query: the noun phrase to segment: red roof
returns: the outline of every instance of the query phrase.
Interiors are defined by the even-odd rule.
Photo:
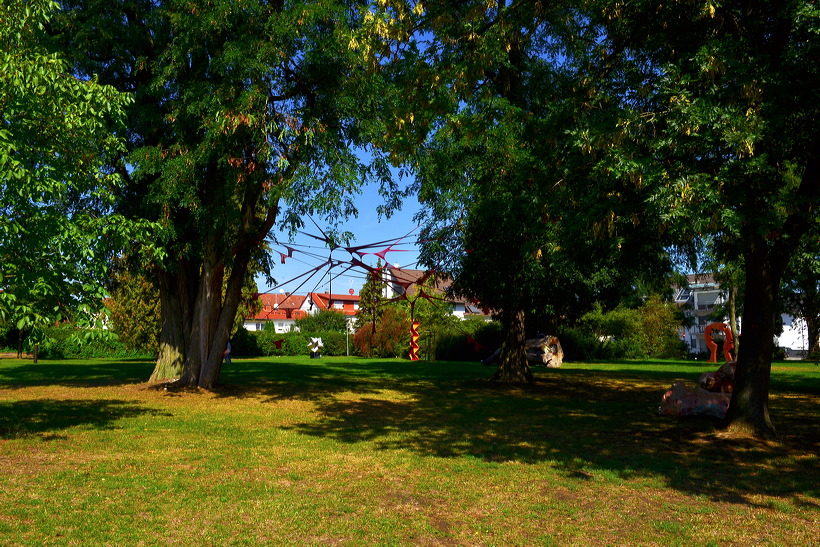
[[[290,295],[274,293],[261,293],[256,295],[256,299],[261,301],[262,307],[255,316],[246,318],[247,319],[258,320],[262,321],[280,319],[297,319],[299,314],[293,314],[302,307],[307,297],[303,295]]]
[[[309,293],[309,296],[314,304],[321,310],[326,309],[332,309],[341,312],[346,315],[353,316],[357,314],[357,309],[356,305],[360,300],[360,295],[317,293]],[[341,304],[341,308],[336,307]]]
[[[420,270],[390,267],[389,270],[392,277],[389,281],[396,285],[400,286],[403,290],[397,292],[401,293],[404,292],[411,296],[419,290],[419,286],[429,278],[434,276],[433,272],[429,270]],[[432,288],[440,292],[445,292],[447,288],[451,285],[451,280],[438,275],[434,277],[434,281]]]

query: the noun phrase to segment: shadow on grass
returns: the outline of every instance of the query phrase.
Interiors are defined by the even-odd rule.
[[[35,365],[32,361],[16,360],[0,364],[0,387],[51,385],[59,385],[79,387],[88,387],[104,385],[132,384],[147,381],[154,367],[153,361],[134,359],[118,359],[104,360],[96,359],[94,360],[76,360],[42,361]]]
[[[681,492],[734,503],[755,504],[754,494],[794,497],[796,503],[820,508],[820,474],[817,456],[820,445],[817,411],[820,395],[814,378],[811,385],[782,394],[773,389],[771,408],[775,423],[786,435],[777,443],[722,439],[717,433],[717,421],[703,418],[673,419],[657,416],[661,397],[673,379],[684,379],[693,386],[698,378],[674,372],[631,370],[536,370],[536,383],[525,386],[499,386],[486,381],[493,371],[472,363],[353,362],[336,365],[328,362],[318,367],[281,363],[246,366],[242,388],[236,385],[225,391],[225,396],[262,395],[270,402],[286,399],[314,400],[319,419],[285,427],[306,435],[335,439],[344,443],[367,443],[380,450],[402,449],[444,458],[472,456],[489,462],[516,461],[526,463],[550,462],[570,480],[602,473],[622,479],[659,479]],[[247,381],[257,373],[257,381]]]
[[[820,382],[813,372],[775,373],[772,378],[772,417],[784,437],[780,443],[728,440],[716,435],[716,421],[698,418],[676,420],[656,415],[662,394],[678,378],[694,386],[702,367],[681,372],[673,367],[648,370],[636,363],[548,370],[536,368],[536,383],[525,386],[506,386],[487,383],[494,370],[475,363],[414,363],[398,360],[323,359],[316,362],[298,359],[237,360],[224,368],[218,397],[259,398],[271,404],[288,399],[313,401],[316,419],[279,426],[306,435],[352,444],[364,442],[378,450],[405,449],[421,455],[448,458],[470,457],[489,462],[549,463],[570,481],[591,480],[601,476],[662,482],[679,491],[723,501],[748,504],[760,503],[756,493],[792,498],[798,503],[820,509],[820,483],[818,409],[820,405]],[[130,402],[111,400],[60,401],[48,399],[28,402],[0,402],[0,439],[34,435],[57,439],[61,431],[74,426],[109,428],[120,418],[155,413]],[[0,369],[0,388],[21,385],[99,386],[143,382],[154,366],[151,362],[92,361],[81,363],[4,364]]]
[[[10,402],[0,402],[0,439],[9,439],[38,436],[46,440],[54,440],[66,438],[60,432],[72,427],[85,426],[97,429],[112,429],[116,420],[144,415],[152,415],[165,414],[155,410],[146,408],[129,401],[113,400],[68,400],[38,399],[37,400]]]

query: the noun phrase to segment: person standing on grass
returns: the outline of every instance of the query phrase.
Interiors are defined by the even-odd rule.
[[[226,349],[223,354],[224,359],[226,364],[229,365],[231,364],[231,345],[230,341],[228,341]]]

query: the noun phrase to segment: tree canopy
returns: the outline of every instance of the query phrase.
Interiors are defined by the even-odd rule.
[[[160,223],[159,244],[168,257],[156,260],[162,307],[160,355],[153,378],[181,378],[180,382],[207,387],[215,386],[250,260],[264,261],[259,246],[276,222],[299,227],[305,214],[345,215],[354,213],[353,200],[363,182],[371,178],[393,185],[383,164],[363,165],[353,146],[365,143],[373,100],[378,93],[349,46],[351,29],[357,24],[356,4],[330,0],[310,3],[228,2],[155,2],[128,0],[114,5],[96,0],[71,0],[57,32],[67,51],[75,52],[75,66],[84,74],[99,74],[99,79],[133,95],[134,102],[128,111],[128,152],[114,164],[126,182],[118,198],[120,212]]]
[[[671,266],[652,209],[648,209],[630,179],[600,165],[601,149],[617,144],[609,134],[616,128],[620,106],[616,90],[593,87],[589,70],[593,51],[583,45],[595,41],[595,29],[588,26],[572,4],[527,6],[506,2],[466,2],[454,7],[440,3],[400,7],[389,1],[380,14],[397,25],[430,33],[408,41],[399,61],[386,63],[384,71],[411,100],[404,100],[408,112],[398,119],[396,132],[405,137],[388,139],[385,146],[406,158],[416,172],[420,203],[426,206],[423,259],[428,266],[447,271],[454,279],[454,290],[494,309],[501,315],[508,337],[503,347],[497,380],[518,381],[531,378],[524,351],[525,317],[532,331],[554,328],[581,316],[595,300],[614,301],[643,277],[650,279]],[[402,119],[419,120],[406,130]]]
[[[385,73],[393,73],[401,102],[384,142],[395,154],[410,158],[419,174],[421,199],[431,206],[432,219],[455,219],[444,229],[428,233],[428,250],[454,249],[449,266],[465,289],[480,289],[484,299],[499,294],[501,306],[522,317],[523,286],[541,289],[539,275],[550,274],[559,288],[584,275],[583,265],[597,273],[630,271],[629,256],[634,272],[661,274],[671,263],[661,257],[666,249],[690,254],[707,243],[724,262],[741,262],[745,273],[744,318],[737,382],[728,419],[733,425],[766,436],[773,434],[767,403],[778,288],[791,256],[818,221],[818,64],[820,20],[817,4],[803,0],[768,2],[645,2],[633,5],[606,0],[557,4],[509,2],[416,3],[384,0],[374,10],[371,42],[362,48]],[[522,329],[505,344],[516,349],[511,359],[521,363]],[[579,254],[553,252],[570,247]],[[506,319],[507,329],[520,320]],[[550,268],[534,267],[539,260]]]
[[[110,213],[120,177],[109,168],[111,159],[123,151],[123,143],[114,134],[120,129],[130,97],[96,80],[76,78],[64,57],[48,49],[46,27],[58,6],[55,2],[11,0],[0,5],[0,317],[26,332],[63,319],[89,320],[102,306],[107,263],[111,253],[125,239],[138,236],[138,226]]]
[[[785,270],[796,249],[818,221],[817,207],[820,197],[818,125],[820,70],[814,60],[820,53],[817,36],[820,31],[820,12],[813,2],[787,0],[774,2],[725,2],[718,5],[689,2],[673,4],[649,3],[628,12],[614,3],[604,5],[602,23],[607,37],[605,44],[618,64],[625,67],[623,81],[639,96],[630,105],[632,115],[622,121],[630,138],[645,144],[647,152],[638,164],[647,176],[648,198],[664,208],[663,225],[680,239],[709,236],[726,262],[740,257],[745,271],[743,318],[735,388],[727,420],[735,426],[767,437],[774,432],[768,412],[768,391],[778,290]]]

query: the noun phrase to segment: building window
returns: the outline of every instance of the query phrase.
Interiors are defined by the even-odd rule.
[[[343,309],[343,303],[341,302],[335,302],[333,305],[334,309]]]

